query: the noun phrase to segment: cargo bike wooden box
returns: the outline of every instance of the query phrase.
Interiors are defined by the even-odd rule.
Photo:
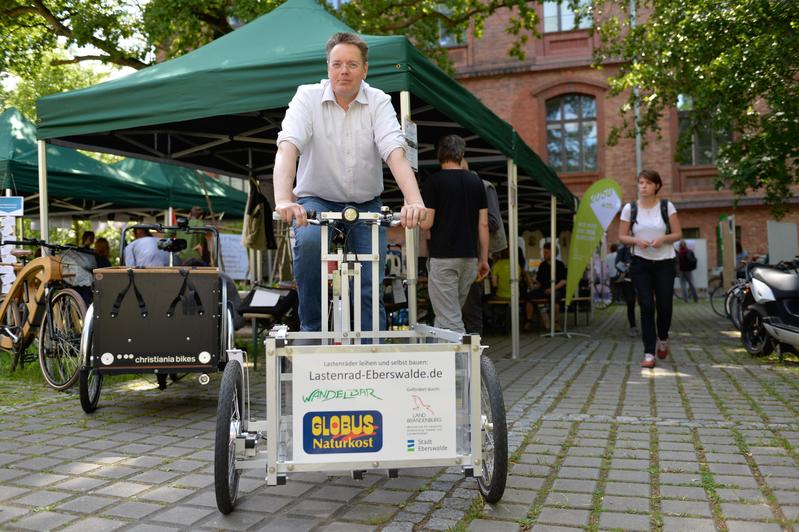
[[[379,261],[379,254],[355,255],[340,248],[331,253],[322,250],[322,301],[328,301],[328,281],[332,284],[331,319],[322,312],[322,332],[291,332],[284,326],[276,326],[265,341],[265,419],[254,419],[250,402],[249,368],[242,351],[231,351],[231,360],[224,371],[218,405],[215,450],[215,486],[218,509],[225,514],[234,510],[240,472],[245,469],[263,470],[267,485],[282,485],[293,472],[348,472],[360,479],[367,470],[382,470],[394,478],[402,468],[458,466],[466,476],[476,476],[482,493],[490,503],[501,499],[507,474],[507,433],[501,387],[492,363],[482,352],[479,335],[466,335],[418,324],[401,331],[361,331],[356,324],[360,324],[360,261]],[[377,249],[379,225],[388,223],[385,214],[361,213],[359,219],[372,225],[372,249]],[[321,213],[321,241],[327,241],[327,226],[349,218],[343,213]],[[380,286],[377,270],[372,268],[372,287]],[[337,265],[329,280],[327,273],[330,261]],[[412,231],[406,231],[408,248],[412,248]],[[377,292],[373,290],[373,309],[378,309]],[[416,259],[411,257],[407,263],[412,269]],[[379,323],[376,310],[371,323]],[[355,320],[350,318],[350,299]],[[409,271],[412,286],[415,275]]]
[[[227,287],[217,267],[196,267],[170,266],[150,268],[111,267],[94,270],[93,301],[88,310],[81,338],[81,367],[79,380],[81,405],[88,414],[97,408],[102,386],[103,376],[119,374],[156,374],[160,389],[165,388],[167,377],[196,372],[202,385],[209,382],[208,374],[223,369],[227,359],[227,351],[234,347],[232,316],[228,306]],[[160,231],[185,230],[185,227],[135,226],[155,229]],[[203,227],[196,230],[216,233],[213,227]],[[172,242],[166,242],[165,250],[177,249]]]

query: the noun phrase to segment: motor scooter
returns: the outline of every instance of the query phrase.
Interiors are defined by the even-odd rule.
[[[756,266],[751,269],[751,294],[755,302],[746,309],[741,325],[741,338],[745,349],[751,356],[769,356],[777,347],[780,355],[784,352],[799,353],[799,262],[782,263],[776,266]]]

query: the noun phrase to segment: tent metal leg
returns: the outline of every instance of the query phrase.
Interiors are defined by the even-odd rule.
[[[40,140],[37,142],[38,147],[39,206],[41,239],[48,240],[49,236],[49,202],[47,180],[48,182],[47,171],[47,145],[45,141]],[[42,254],[47,256],[51,252],[46,248],[42,247]]]
[[[510,268],[511,298],[511,324],[512,358],[516,360],[519,356],[519,284],[520,274],[518,260],[519,249],[518,242],[518,206],[517,202],[518,182],[518,168],[514,161],[509,159],[508,164],[508,217],[509,235],[508,239]]]

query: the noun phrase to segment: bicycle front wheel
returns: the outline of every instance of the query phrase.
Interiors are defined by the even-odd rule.
[[[726,312],[724,307],[726,298],[726,291],[722,287],[718,287],[710,293],[709,297],[712,310],[720,317],[726,317]]]
[[[86,308],[82,298],[75,290],[65,289],[59,291],[53,298],[45,314],[41,327],[39,337],[39,361],[44,378],[50,386],[57,390],[65,390],[72,386],[78,378],[80,363],[80,342]]]
[[[504,493],[507,479],[508,457],[506,415],[501,386],[492,361],[485,355],[480,355],[481,387],[481,434],[483,459],[482,470],[482,476],[478,477],[478,485],[481,492],[488,503],[497,503]]]

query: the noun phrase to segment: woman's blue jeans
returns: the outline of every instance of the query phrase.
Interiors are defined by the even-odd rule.
[[[316,225],[308,225],[299,228],[294,225],[295,239],[293,264],[299,299],[299,315],[301,324],[300,331],[321,331],[321,311],[327,311],[328,302],[321,302],[321,228]],[[329,201],[315,197],[303,197],[296,201],[308,211],[325,212],[340,212],[347,206],[353,206],[360,212],[379,212],[383,202],[378,198],[362,203],[345,203]],[[345,252],[366,254],[371,252],[372,233],[371,225],[357,221],[353,223],[342,222],[346,232]],[[371,274],[372,262],[362,262],[361,279],[361,330],[372,330],[372,297]],[[387,236],[385,227],[379,227],[379,247],[380,261],[378,262],[379,278],[378,290],[380,329],[386,330],[386,316],[383,301],[382,285],[387,249]],[[328,232],[328,238],[335,231],[331,228]]]

